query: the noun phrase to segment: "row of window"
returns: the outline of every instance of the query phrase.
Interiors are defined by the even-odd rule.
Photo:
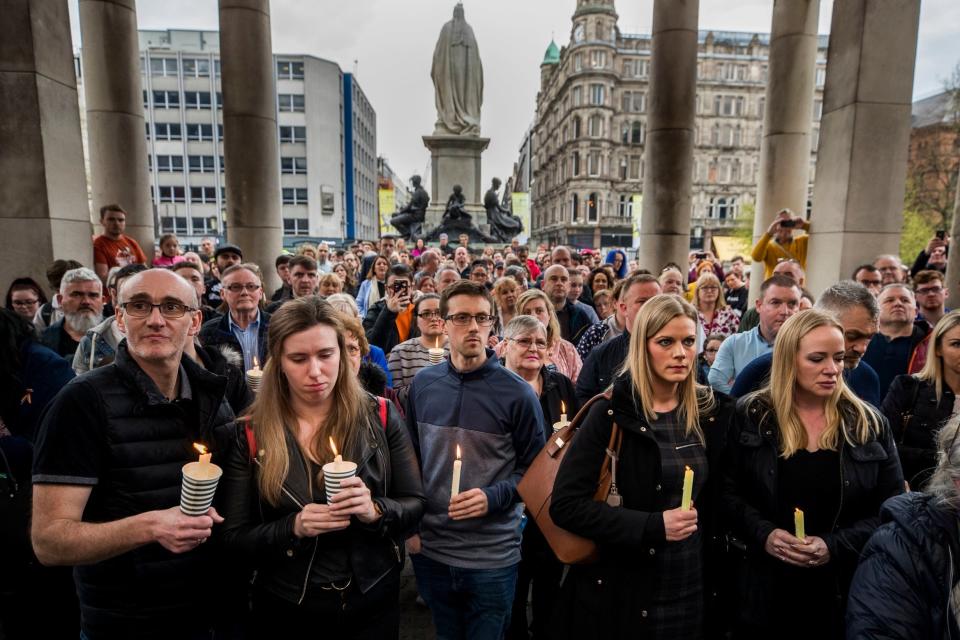
[[[202,217],[193,217],[189,219],[189,227],[187,216],[161,216],[160,223],[162,233],[174,233],[180,235],[186,235],[191,232],[195,235],[201,235],[214,234],[218,233],[218,225],[216,216]]]
[[[211,173],[216,172],[215,157],[211,155],[189,155],[187,160],[190,173]],[[182,172],[184,168],[183,155],[156,155],[157,172]],[[281,157],[281,173],[291,175],[302,175],[307,173],[307,157]],[[152,170],[152,156],[148,156],[148,168]],[[224,158],[219,156],[221,172],[224,166]]]
[[[207,110],[213,107],[211,92],[199,91],[183,91],[183,107],[187,109]],[[154,90],[152,94],[154,109],[176,109],[181,106],[180,91]],[[278,111],[283,112],[305,112],[305,96],[301,94],[278,94]],[[222,109],[223,103],[222,92],[216,92],[216,109]],[[143,90],[143,103],[145,108],[149,109],[148,91]]]
[[[153,136],[151,136],[150,123],[145,123],[147,139],[153,138],[159,141],[179,141],[183,139],[183,126],[179,123],[158,123],[153,124]],[[186,140],[191,141],[205,142],[214,140],[214,124],[186,124]],[[306,143],[306,126],[279,126],[280,143]],[[223,124],[216,124],[216,136],[218,140],[223,140]]]
[[[210,76],[210,58],[184,58],[180,61],[184,76],[201,78]],[[151,57],[150,62],[150,72],[152,76],[174,77],[178,76],[178,58]],[[282,61],[277,61],[277,79],[304,80],[304,63],[300,61]],[[221,76],[220,59],[214,59],[214,70],[217,77]],[[141,68],[143,65],[143,59],[141,59]]]

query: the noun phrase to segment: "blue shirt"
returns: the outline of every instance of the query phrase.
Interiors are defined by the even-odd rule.
[[[723,393],[730,393],[734,381],[738,375],[747,365],[758,357],[772,351],[773,346],[762,337],[758,326],[748,331],[730,336],[722,342],[708,377],[710,386]]]
[[[879,378],[876,372],[869,364],[861,360],[858,366],[853,369],[845,368],[843,372],[845,383],[858,397],[875,407],[879,408],[882,401]],[[757,390],[765,386],[769,378],[772,362],[772,352],[759,357],[745,367],[737,377],[730,393],[733,397],[740,397]]]
[[[240,344],[244,362],[244,372],[253,368],[253,358],[258,354],[258,339],[260,320],[260,313],[258,309],[256,319],[249,324],[246,329],[242,328],[233,321],[232,314],[228,313],[228,325],[231,331]],[[257,362],[262,368],[263,362]]]

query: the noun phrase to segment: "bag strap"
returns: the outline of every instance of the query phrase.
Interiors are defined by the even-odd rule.
[[[249,459],[252,461],[256,460],[258,456],[258,449],[255,434],[253,430],[252,423],[250,420],[246,420],[244,426],[244,433],[246,441]]]
[[[379,416],[381,425],[384,431],[386,431],[387,425],[387,418],[388,412],[386,399],[378,396],[377,398],[379,410]]]

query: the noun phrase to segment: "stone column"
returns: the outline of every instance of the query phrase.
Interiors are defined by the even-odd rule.
[[[898,253],[903,220],[902,216],[911,119],[912,93],[920,7],[920,0],[849,0],[834,2],[818,154],[807,266],[808,286],[815,295],[840,279],[851,277],[853,268],[883,253]]]
[[[0,114],[0,238],[4,239],[0,259],[0,281],[6,286],[13,278],[29,276],[46,288],[45,270],[55,258],[74,259],[92,267],[92,246],[77,91],[67,2],[63,0],[21,0],[3,3],[3,17],[0,22]]]
[[[758,195],[753,234],[754,243],[764,234],[778,211],[788,207],[797,215],[802,215],[806,207],[810,160],[811,128],[815,82],[816,57],[818,48],[818,20],[820,0],[775,0],[771,30],[768,75],[760,159]],[[751,270],[751,300],[758,295],[764,274],[763,265]]]
[[[686,266],[689,247],[689,233],[692,204],[691,191],[692,182],[698,37],[698,16],[699,0],[654,0],[652,34],[652,51],[645,156],[646,173],[643,189],[642,222],[639,240],[638,261],[640,266],[655,272],[669,260]]]
[[[139,51],[139,46],[135,0],[79,0],[79,13],[82,38],[82,56],[91,182],[91,202],[93,219],[97,221],[101,205],[117,203],[127,211],[126,234],[134,238],[141,246],[149,260],[152,256],[155,239],[154,212],[150,194]]]
[[[262,268],[265,289],[269,291],[280,285],[273,266],[275,258],[282,251],[282,232],[279,149],[271,36],[269,0],[219,0],[221,67],[221,79],[223,98],[225,179],[227,203],[227,239],[243,249],[245,261],[257,263]]]

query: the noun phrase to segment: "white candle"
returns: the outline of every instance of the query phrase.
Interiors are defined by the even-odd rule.
[[[207,465],[211,463],[212,454],[208,452],[207,448],[203,445],[199,443],[194,443],[194,447],[200,454],[199,459],[199,463]]]
[[[554,433],[560,430],[569,425],[569,423],[565,409],[565,403],[561,400],[561,410],[562,412],[559,421],[553,424],[553,429]]]
[[[681,510],[690,510],[692,499],[694,472],[688,465],[685,469],[682,496]]]
[[[458,495],[460,491],[460,483],[462,467],[461,454],[459,445],[457,445],[456,452],[456,458],[453,465],[453,469],[451,493],[451,497]]]

